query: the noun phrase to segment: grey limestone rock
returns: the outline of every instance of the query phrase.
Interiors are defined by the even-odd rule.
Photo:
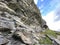
[[[3,38],[0,38],[0,44],[5,44],[6,43],[7,45],[34,45],[34,44],[39,44],[40,33],[43,29],[42,29],[43,28],[42,26],[46,25],[46,22],[42,19],[41,14],[39,10],[35,4],[33,0],[0,0],[0,32],[1,34],[0,35],[2,35],[3,36]],[[9,42],[7,41],[7,42],[5,42],[5,39],[9,40]],[[6,32],[9,31],[10,33]],[[3,38],[5,38],[3,39]],[[5,34],[6,33],[6,34]],[[8,42],[8,43],[7,42]]]
[[[0,45],[6,45],[9,41],[1,35],[0,36]]]

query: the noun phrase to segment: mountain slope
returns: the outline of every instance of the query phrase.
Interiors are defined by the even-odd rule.
[[[42,19],[41,14],[38,8],[37,7],[34,3],[33,0],[0,0],[0,33],[1,33],[1,36],[0,37],[3,37],[2,40],[0,40],[0,45],[4,45],[7,44],[7,45],[22,45],[22,44],[25,44],[25,45],[34,45],[34,44],[39,44],[39,41],[38,41],[40,37],[40,32],[43,31],[43,28],[48,27],[46,26],[46,22]],[[3,39],[6,39],[6,42]],[[45,25],[45,26],[44,25]],[[1,42],[2,41],[2,42]],[[4,42],[3,42],[4,41]]]

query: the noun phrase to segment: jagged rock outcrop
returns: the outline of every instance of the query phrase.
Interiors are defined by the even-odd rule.
[[[46,22],[42,19],[39,9],[37,8],[37,6],[35,5],[33,0],[0,0],[0,35],[2,35],[4,38],[2,38],[2,40],[0,40],[0,45],[4,44],[3,45],[23,45],[24,44],[24,45],[34,45],[34,44],[39,44],[40,31],[44,30],[42,28],[43,25],[46,25]],[[3,39],[6,38],[7,39],[7,42],[5,42],[5,40]],[[4,41],[4,43],[3,42]],[[1,38],[0,38],[1,39]],[[3,41],[2,41],[3,40]],[[1,43],[2,42],[2,43]]]

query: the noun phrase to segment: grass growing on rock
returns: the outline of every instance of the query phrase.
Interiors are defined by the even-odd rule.
[[[43,34],[47,35],[47,34],[56,38],[57,36],[56,32],[52,30],[46,29],[46,31],[44,32],[40,32]]]
[[[43,38],[42,38],[39,40],[40,44],[52,44],[52,41],[47,37]]]
[[[53,36],[55,39],[57,36],[56,32],[48,29],[46,29],[46,31],[39,33],[41,34]],[[39,42],[41,43],[39,44],[52,44],[52,41],[47,37],[43,38],[40,38]]]
[[[57,36],[56,32],[51,30],[47,30],[46,29],[45,34],[47,34],[56,38]]]

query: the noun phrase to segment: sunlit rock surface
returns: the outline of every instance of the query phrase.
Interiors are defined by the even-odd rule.
[[[46,23],[42,18],[39,10],[36,5],[35,5],[33,0],[0,0],[0,34],[1,36],[0,37],[3,36],[3,38],[0,38],[0,45],[30,45],[39,44],[40,32],[43,31],[43,26],[47,24]],[[4,41],[7,40],[6,42]]]

